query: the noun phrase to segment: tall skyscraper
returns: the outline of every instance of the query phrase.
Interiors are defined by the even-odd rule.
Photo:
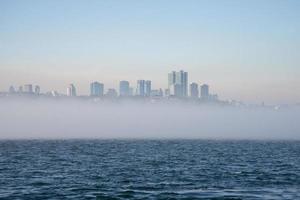
[[[201,99],[206,100],[209,98],[209,86],[207,84],[203,84],[201,87]]]
[[[137,90],[136,95],[139,96],[150,96],[151,94],[151,81],[149,80],[138,80],[137,83]]]
[[[172,72],[168,74],[168,86],[170,91],[170,95],[172,95],[178,97],[187,97],[188,95],[188,73],[181,70],[182,71],[177,72],[173,71]]]
[[[146,80],[145,83],[145,89],[144,87],[145,92],[145,96],[148,96],[148,98],[151,94],[151,81],[150,80]]]
[[[120,96],[128,96],[130,95],[130,91],[129,82],[127,81],[120,81],[119,86],[119,92]]]
[[[35,87],[34,93],[36,94],[34,95],[39,95],[40,93],[40,88],[37,84]]]
[[[137,82],[137,86],[136,95],[139,96],[145,96],[145,80],[138,80]]]
[[[76,89],[74,85],[75,84],[70,84],[68,88],[67,86],[67,96],[76,96]]]
[[[181,70],[182,71],[176,72],[176,84],[177,84],[181,85],[182,91],[182,97],[187,97],[188,95],[188,73]]]
[[[24,86],[24,92],[27,93],[33,93],[33,88],[32,84],[27,84],[25,85]]]
[[[104,84],[97,82],[92,82],[90,85],[90,96],[103,96],[104,92]]]
[[[173,84],[171,87],[171,91],[170,89],[171,94],[177,97],[183,97],[182,90],[182,85],[178,84]]]
[[[176,83],[176,73],[177,72],[173,71],[169,73],[168,76],[168,85],[169,89],[172,88],[170,87]]]
[[[191,98],[196,99],[199,97],[199,91],[198,84],[196,83],[191,83],[190,86],[190,94]]]

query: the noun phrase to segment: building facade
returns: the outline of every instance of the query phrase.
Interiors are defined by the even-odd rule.
[[[137,82],[137,86],[136,95],[139,96],[150,96],[151,94],[151,81],[149,80],[138,80]]]
[[[197,83],[191,83],[190,86],[190,97],[194,99],[197,99],[199,96],[199,88]]]
[[[67,88],[67,96],[71,96],[69,97],[73,96],[76,96],[76,89],[74,85],[75,84],[70,84]]]
[[[182,97],[187,97],[188,95],[188,73],[182,70],[177,72],[173,71],[172,72],[168,74],[168,87],[171,96]]]
[[[120,81],[119,86],[119,95],[122,96],[130,96],[130,85],[128,81]]]
[[[104,84],[97,82],[92,82],[90,85],[90,96],[103,96],[104,92]]]
[[[207,84],[203,84],[201,87],[201,99],[206,100],[210,99],[209,98],[209,86]]]

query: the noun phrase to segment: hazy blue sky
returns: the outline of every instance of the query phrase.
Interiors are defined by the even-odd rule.
[[[134,87],[137,79],[152,79],[154,88],[167,86],[167,72],[182,69],[189,72],[189,82],[207,83],[211,86],[212,92],[218,93],[222,99],[236,99],[250,102],[291,103],[300,101],[300,1],[296,0],[244,0],[224,1],[220,0],[194,1],[190,0],[172,1],[139,0],[133,1],[127,0],[111,1],[97,0],[78,1],[72,0],[45,0],[41,1],[21,0],[0,0],[0,90],[6,90],[11,85],[17,85],[31,83],[40,85],[43,92],[54,89],[64,93],[68,83],[75,83],[80,94],[87,94],[90,81],[97,80],[105,83],[106,87],[117,87],[119,80],[128,79]]]

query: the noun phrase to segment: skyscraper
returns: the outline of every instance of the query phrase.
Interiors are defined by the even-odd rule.
[[[136,95],[139,96],[150,96],[151,92],[151,81],[149,80],[138,80],[137,83],[137,88]]]
[[[191,83],[190,86],[190,94],[191,98],[196,99],[199,97],[199,91],[198,84],[196,83]]]
[[[201,99],[206,100],[209,98],[209,86],[207,84],[203,84],[201,87]]]
[[[169,95],[172,96],[178,97],[182,97],[182,85],[178,84],[174,83],[176,84],[172,84],[169,89]]]
[[[104,84],[97,82],[92,82],[90,85],[90,96],[103,96],[104,92]]]
[[[188,73],[181,70],[182,71],[176,72],[176,84],[177,84],[181,85],[181,89],[182,95],[180,96],[184,97],[187,97],[188,95]]]
[[[70,84],[68,88],[67,86],[67,96],[76,96],[76,89],[74,85],[75,84]]]
[[[127,81],[120,81],[119,86],[119,92],[120,96],[129,96],[130,92],[129,82]]]
[[[173,71],[169,73],[168,76],[168,85],[169,89],[172,88],[170,87],[176,83],[176,73],[177,72]]]
[[[145,83],[145,89],[144,87],[145,92],[145,96],[148,96],[148,98],[151,94],[151,81],[150,80],[146,80]]]
[[[139,96],[145,96],[145,88],[144,90],[145,86],[145,80],[138,80],[137,82],[137,86],[136,95]]]
[[[170,91],[170,95],[173,95],[177,97],[187,97],[188,95],[188,73],[181,70],[182,71],[177,72],[173,71],[172,72],[168,74],[168,86]]]

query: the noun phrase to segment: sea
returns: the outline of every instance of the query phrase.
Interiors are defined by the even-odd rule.
[[[181,139],[171,140],[98,140],[77,140],[0,140],[0,199],[117,199],[266,199],[300,199],[300,141],[258,141],[236,140],[185,140]]]

